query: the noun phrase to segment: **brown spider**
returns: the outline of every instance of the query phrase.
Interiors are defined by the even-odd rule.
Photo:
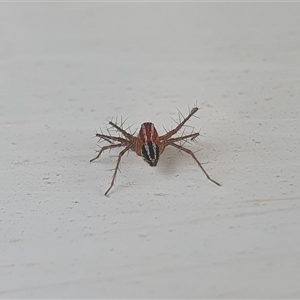
[[[108,123],[122,133],[123,137],[119,137],[97,133],[96,136],[110,143],[109,145],[102,147],[96,157],[90,160],[91,162],[99,158],[103,151],[114,148],[121,147],[126,147],[119,153],[117,162],[112,179],[111,183],[108,189],[105,193],[106,196],[114,184],[117,172],[123,155],[130,150],[134,151],[138,156],[142,156],[145,161],[151,166],[156,166],[160,155],[162,154],[166,146],[172,146],[191,155],[208,179],[219,186],[221,185],[210,177],[192,151],[175,143],[189,139],[194,140],[200,133],[192,133],[187,135],[183,135],[179,137],[172,138],[173,135],[177,133],[192,116],[198,111],[197,106],[190,111],[189,115],[185,118],[173,129],[161,136],[158,135],[153,123],[148,122],[142,124],[138,136],[128,133],[128,132],[111,121]]]

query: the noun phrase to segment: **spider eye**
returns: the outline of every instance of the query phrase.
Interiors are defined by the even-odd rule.
[[[151,166],[156,166],[159,158],[159,149],[158,145],[155,142],[151,141],[147,141],[142,147],[142,155],[144,160]]]

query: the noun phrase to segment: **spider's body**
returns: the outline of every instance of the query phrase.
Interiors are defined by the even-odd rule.
[[[159,136],[157,132],[153,123],[148,122],[142,124],[141,127],[140,131],[137,138],[138,140],[138,149],[137,154],[142,156],[147,163],[151,166],[156,166],[160,155],[162,151],[160,149],[161,144],[160,141]]]
[[[148,122],[142,124],[139,133],[136,137],[111,121],[109,124],[122,133],[123,137],[119,137],[110,135],[106,135],[97,133],[96,136],[109,142],[111,144],[101,148],[101,149],[96,157],[90,160],[91,161],[98,159],[102,152],[109,149],[120,147],[125,147],[119,154],[118,160],[115,169],[111,184],[107,191],[105,193],[106,196],[113,186],[122,156],[129,150],[135,151],[137,155],[142,156],[145,161],[151,166],[156,166],[159,158],[166,146],[170,145],[191,155],[205,174],[207,178],[215,184],[220,186],[220,184],[212,179],[205,170],[192,151],[176,143],[189,139],[194,140],[200,133],[193,133],[186,135],[181,135],[180,137],[172,138],[173,135],[177,133],[198,110],[197,106],[190,111],[189,115],[180,122],[175,128],[160,136],[158,134],[153,123]]]

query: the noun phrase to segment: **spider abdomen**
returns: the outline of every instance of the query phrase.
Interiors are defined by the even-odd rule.
[[[155,142],[151,141],[147,141],[142,147],[142,156],[145,161],[151,166],[156,166],[159,158],[159,149],[158,145]]]
[[[160,146],[160,141],[159,136],[155,128],[153,123],[148,122],[142,124],[141,127],[138,137],[140,145],[140,153],[146,162],[151,166],[156,166],[159,158],[160,153],[159,144]]]

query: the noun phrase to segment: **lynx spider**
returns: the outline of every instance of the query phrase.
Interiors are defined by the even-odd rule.
[[[145,161],[151,166],[156,166],[160,155],[162,154],[165,148],[170,145],[192,156],[193,158],[209,180],[220,187],[218,182],[212,179],[208,174],[193,152],[179,144],[175,144],[178,142],[185,141],[188,139],[192,140],[199,136],[199,132],[185,135],[178,137],[172,138],[198,110],[195,106],[186,117],[173,129],[167,132],[163,135],[159,136],[155,128],[153,123],[147,122],[142,124],[139,132],[136,137],[110,120],[109,124],[122,134],[123,137],[117,136],[107,135],[100,133],[96,133],[96,136],[110,143],[110,145],[107,145],[101,148],[96,157],[93,158],[89,161],[91,162],[99,158],[102,153],[106,150],[121,147],[126,147],[119,153],[117,162],[110,186],[105,193],[106,196],[114,185],[116,177],[120,164],[122,156],[128,151],[131,150],[135,152],[138,156],[142,156]]]

